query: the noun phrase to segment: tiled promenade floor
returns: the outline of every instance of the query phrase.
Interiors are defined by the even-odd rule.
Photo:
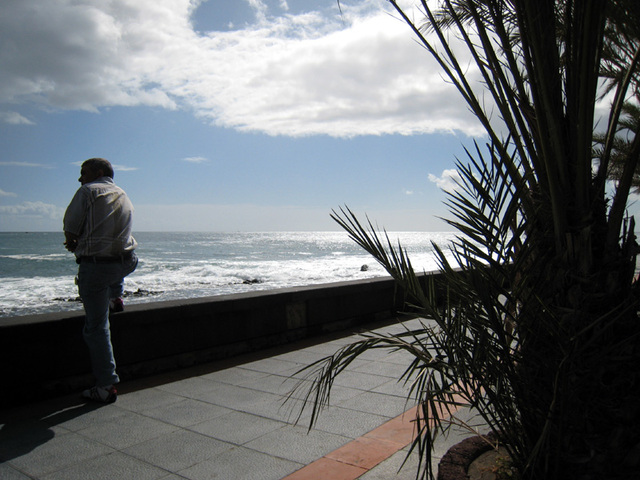
[[[415,479],[416,461],[412,457],[400,472],[413,431],[411,408],[406,399],[406,388],[396,382],[410,361],[404,353],[366,352],[337,377],[331,396],[331,406],[322,413],[316,426],[308,432],[309,412],[305,410],[296,426],[295,419],[301,405],[300,400],[283,404],[283,400],[297,381],[293,376],[300,368],[333,353],[341,346],[354,340],[356,336],[322,338],[320,343],[308,342],[139,381],[121,383],[117,402],[110,405],[85,404],[77,395],[42,402],[0,413],[0,479],[5,480],[101,480],[204,479],[243,480],[313,479],[342,480],[359,478],[367,480],[397,479]],[[457,439],[451,438],[439,444],[439,455]],[[384,331],[402,328],[398,324],[378,329]]]

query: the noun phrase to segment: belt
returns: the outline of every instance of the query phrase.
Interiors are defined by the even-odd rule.
[[[98,264],[121,263],[131,260],[133,256],[133,252],[128,252],[118,256],[82,256],[77,258],[76,261],[79,264],[85,262],[93,263]]]

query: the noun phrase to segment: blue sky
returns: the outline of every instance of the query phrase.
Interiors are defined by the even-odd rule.
[[[4,0],[0,5],[0,158],[0,231],[60,231],[64,210],[78,186],[79,166],[84,159],[97,156],[109,159],[116,166],[115,181],[127,191],[136,208],[135,229],[139,231],[224,231],[331,230],[339,228],[329,217],[331,210],[344,205],[388,230],[442,231],[452,229],[436,218],[447,214],[441,189],[450,180],[456,156],[464,157],[463,145],[481,138],[479,127],[453,88],[442,80],[439,71],[408,29],[382,0],[341,0],[342,14],[335,0],[111,0]]]

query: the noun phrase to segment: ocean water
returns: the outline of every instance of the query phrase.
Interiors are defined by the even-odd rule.
[[[346,232],[199,233],[174,232],[170,233],[143,232],[134,234],[138,243],[139,267],[125,281],[125,304],[200,297],[361,279],[388,275],[375,260],[349,239]],[[74,256],[63,248],[63,233],[0,233],[0,318],[48,312],[82,310],[74,280],[77,270]],[[398,239],[408,252],[415,270],[428,271],[437,269],[431,241],[445,248],[454,237],[454,233],[414,232],[390,232],[389,236],[396,244]]]

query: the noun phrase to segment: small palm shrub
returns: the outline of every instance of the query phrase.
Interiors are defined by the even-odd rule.
[[[391,0],[391,4],[438,63],[445,77],[457,88],[487,132],[486,145],[477,145],[456,163],[461,178],[457,188],[447,193],[451,225],[460,233],[448,252],[435,245],[441,276],[424,277],[415,272],[405,251],[367,221],[364,225],[347,207],[331,215],[357,243],[374,257],[396,281],[408,311],[424,318],[421,328],[394,335],[368,335],[308,368],[312,381],[304,397],[313,408],[312,422],[329,399],[333,378],[364,351],[375,349],[410,352],[412,359],[400,381],[409,382],[411,398],[419,405],[413,449],[422,461],[418,476],[433,476],[431,454],[435,436],[450,425],[442,413],[451,413],[460,405],[470,406],[505,447],[520,479],[569,479],[632,478],[640,467],[640,403],[640,335],[638,285],[634,278],[637,251],[634,219],[624,215],[640,155],[640,141],[633,116],[640,99],[640,3],[633,0],[470,0],[422,2],[423,24],[416,23],[406,9]],[[469,79],[469,66],[458,61],[454,40],[467,47],[491,106]],[[610,95],[608,115],[598,127],[596,115],[605,91]],[[615,183],[606,183],[615,169]]]

